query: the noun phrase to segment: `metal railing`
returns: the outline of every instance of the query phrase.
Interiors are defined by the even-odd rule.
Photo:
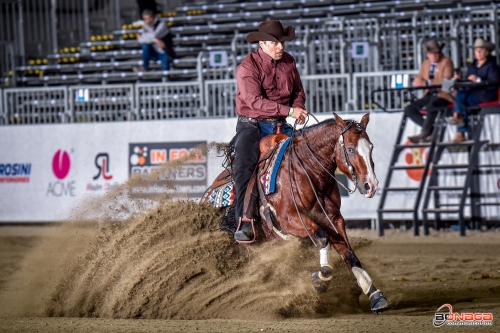
[[[385,87],[391,87],[391,80],[394,75],[410,75],[408,84],[412,84],[410,83],[419,71],[386,71],[383,72],[354,73],[352,77],[353,81],[352,89],[353,103],[354,110],[371,111],[375,109],[375,105],[371,99],[371,91],[377,89],[381,89]],[[379,98],[378,100],[379,104],[384,105],[388,111],[399,110],[403,109],[405,105],[405,97],[404,92],[396,91],[392,91],[377,95]]]
[[[205,92],[204,109],[208,117],[232,117],[236,116],[235,111],[235,99],[237,91],[237,87],[236,80],[205,80],[204,90]]]
[[[464,67],[467,62],[471,62],[474,58],[474,52],[472,46],[476,38],[482,38],[490,41],[496,45],[496,53],[497,63],[500,59],[498,40],[499,27],[498,14],[493,10],[488,11],[475,11],[471,12],[472,19],[466,18],[468,19],[458,20],[453,27],[452,36],[454,38],[453,53],[457,59],[453,59],[455,67]]]
[[[36,88],[26,88],[20,89],[14,88],[4,89],[3,93],[4,101],[4,118],[7,124],[32,124],[55,123],[63,123],[72,120],[68,111],[68,89],[65,87],[56,87],[44,88],[38,87]]]
[[[135,110],[136,120],[151,120],[172,118],[203,117],[201,105],[202,96],[199,82],[195,81],[191,82],[173,82],[153,84],[135,84]]]
[[[102,85],[72,86],[68,87],[69,109],[71,116],[73,122],[93,122],[133,120],[134,100],[134,88],[132,84],[127,84],[123,85]]]
[[[236,79],[222,79],[179,82],[95,85],[63,86],[36,88],[7,88],[3,90],[3,102],[0,112],[0,123],[7,124],[120,121],[139,120],[154,120],[174,118],[219,117],[235,117]],[[392,75],[410,74],[409,84],[418,71],[390,71],[347,74],[306,75],[301,77],[306,96],[306,109],[316,113],[326,113],[348,111],[374,111],[375,107],[370,99],[372,90],[391,86]],[[378,95],[377,101],[386,106],[388,110],[399,110],[404,108],[405,98],[401,92],[393,91]]]
[[[334,111],[345,111],[349,110],[349,104],[352,99],[351,90],[351,79],[349,74],[332,74],[328,75],[311,75],[302,77],[302,82],[306,97],[306,109],[314,113],[330,113]]]

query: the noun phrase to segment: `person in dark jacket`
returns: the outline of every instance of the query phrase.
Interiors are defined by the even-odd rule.
[[[468,131],[468,122],[467,107],[479,105],[480,103],[498,100],[498,86],[491,86],[489,87],[482,87],[472,88],[468,90],[458,91],[455,97],[457,101],[455,104],[453,117],[447,119],[447,123],[459,126],[457,130],[457,136],[453,142],[460,142],[466,139],[465,133]],[[491,51],[495,49],[495,45],[478,37],[473,45],[474,51],[475,61],[468,66],[466,77],[469,81],[476,82],[488,81],[490,83],[495,83],[500,81],[500,75],[499,68],[494,57],[490,55]]]

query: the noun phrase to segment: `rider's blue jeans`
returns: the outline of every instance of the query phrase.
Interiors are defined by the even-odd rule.
[[[170,70],[169,69],[169,58],[167,54],[165,53],[158,53],[153,46],[153,44],[142,44],[142,56],[143,66],[146,71],[149,71],[149,61],[151,60],[156,61],[160,60],[161,62],[161,70],[166,71]]]
[[[260,134],[261,138],[271,134],[275,134],[277,129],[277,125],[276,123],[270,124],[272,123],[259,122],[259,125],[261,133]],[[291,136],[292,134],[292,130],[291,126],[287,123],[282,123],[281,128],[281,133]]]

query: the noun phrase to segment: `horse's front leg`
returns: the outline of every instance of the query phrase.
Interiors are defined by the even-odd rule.
[[[329,262],[329,251],[330,246],[329,241],[329,236],[327,232],[322,228],[318,227],[313,235],[318,242],[320,247],[320,269],[312,274],[313,284],[314,288],[321,293],[325,293],[333,276],[333,269]]]
[[[385,309],[389,308],[390,306],[382,291],[378,290],[374,285],[372,280],[366,270],[364,270],[359,260],[352,249],[349,243],[345,230],[345,223],[343,218],[340,214],[333,220],[338,233],[329,229],[330,239],[333,248],[337,251],[349,268],[350,268],[356,279],[358,284],[362,290],[369,298],[371,310],[377,314]]]

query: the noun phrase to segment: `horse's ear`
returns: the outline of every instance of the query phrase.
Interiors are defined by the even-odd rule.
[[[364,129],[366,130],[366,128],[368,124],[370,116],[368,113],[366,114],[362,117],[362,118],[360,122],[360,124],[363,128]]]
[[[344,120],[339,116],[335,113],[334,114],[335,120],[337,124],[338,124],[342,127],[345,127],[346,126]]]

